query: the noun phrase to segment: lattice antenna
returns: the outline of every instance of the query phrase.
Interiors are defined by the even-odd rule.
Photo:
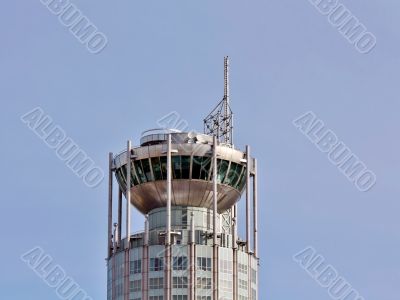
[[[229,57],[224,57],[224,94],[223,98],[217,106],[213,110],[204,120],[204,133],[217,136],[219,141],[228,145],[232,145],[233,143],[232,139],[233,129],[233,114],[230,107],[229,82]]]

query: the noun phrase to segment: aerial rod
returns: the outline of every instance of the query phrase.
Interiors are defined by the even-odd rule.
[[[224,141],[225,143],[229,143],[230,141],[229,137],[230,133],[229,126],[230,128],[229,121],[229,117],[228,113],[229,107],[229,57],[227,56],[224,59],[224,105],[223,103],[224,109],[224,114],[223,118],[224,122]]]

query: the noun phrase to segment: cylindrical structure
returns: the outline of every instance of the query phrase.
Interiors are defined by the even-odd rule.
[[[121,201],[124,194],[127,201],[125,236],[119,241],[120,245],[108,258],[108,300],[144,299],[149,300],[217,300],[221,299],[232,300],[246,299],[250,295],[255,296],[257,288],[256,277],[259,259],[250,251],[250,205],[246,209],[246,240],[239,238],[237,232],[238,217],[237,204],[246,188],[246,204],[250,203],[249,176],[256,174],[248,146],[244,152],[209,135],[187,132],[158,131],[148,133],[141,138],[140,145],[132,149],[129,141],[126,150],[112,157],[112,168],[121,191]],[[146,218],[144,231],[130,233],[130,204],[137,208]],[[118,207],[118,227],[122,223],[122,213]],[[256,211],[256,194],[253,190],[253,207]],[[258,188],[253,184],[251,188]],[[120,196],[118,202],[120,208]]]

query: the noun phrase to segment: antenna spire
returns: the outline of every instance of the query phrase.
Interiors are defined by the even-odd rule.
[[[223,98],[220,102],[208,116],[204,120],[204,133],[211,135],[215,135],[219,141],[231,146],[233,142],[232,140],[233,122],[233,114],[230,107],[229,75],[229,58],[227,55],[224,59],[224,94]]]

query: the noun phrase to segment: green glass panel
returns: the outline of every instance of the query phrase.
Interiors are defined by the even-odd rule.
[[[233,182],[233,187],[237,189],[239,188],[240,182],[241,177],[243,173],[243,165],[238,165],[237,170],[236,169],[238,176],[237,176],[238,178],[236,182]]]
[[[161,169],[160,158],[158,157],[153,157],[152,159],[151,157],[151,162],[153,171],[155,178],[155,180],[162,180],[163,178]]]
[[[149,159],[142,159],[141,161],[144,173],[145,176],[147,181],[153,181],[153,177],[151,171]]]
[[[243,167],[243,171],[240,178],[238,186],[238,190],[242,191],[246,183],[246,167]]]
[[[160,158],[161,168],[163,179],[166,180],[167,178],[167,157],[165,156],[161,157]]]
[[[239,174],[237,170],[239,166],[237,163],[231,162],[230,168],[228,172],[228,174],[226,178],[224,183],[229,185],[232,186],[237,181],[240,174]]]
[[[135,161],[134,164],[136,172],[137,175],[140,182],[140,184],[147,182],[146,177],[143,170],[142,165],[140,161]]]
[[[218,159],[217,162],[218,172],[217,177],[217,181],[218,183],[222,183],[224,181],[229,165],[229,161]]]
[[[172,163],[172,171],[173,179],[180,179],[182,178],[181,171],[181,157],[179,156],[173,156],[171,157]]]
[[[182,156],[181,159],[181,165],[182,175],[182,179],[189,179],[190,169],[190,156]]]
[[[202,161],[201,170],[200,179],[204,180],[208,180],[210,171],[211,163],[212,160],[211,157],[202,157]]]
[[[202,162],[202,157],[200,156],[193,156],[192,173],[192,179],[200,179],[201,170]]]
[[[139,183],[135,175],[134,171],[134,167],[131,163],[131,186],[136,185],[140,184]]]

